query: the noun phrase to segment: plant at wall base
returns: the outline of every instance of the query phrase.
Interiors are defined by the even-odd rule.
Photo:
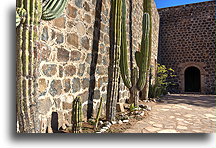
[[[76,97],[73,102],[72,115],[72,132],[75,133],[82,133],[82,105],[80,97]]]
[[[168,68],[164,65],[162,65],[158,64],[157,67],[157,75],[155,80],[155,84],[151,84],[151,78],[149,81],[150,85],[149,86],[149,98],[156,98],[161,96],[167,94],[167,89],[169,86],[176,85],[171,81],[169,80],[173,78],[177,76],[173,74],[174,72],[174,70],[170,68]]]
[[[22,133],[29,133],[40,132],[38,114],[36,113],[36,109],[35,104],[37,104],[36,100],[34,100],[35,90],[34,84],[35,78],[36,53],[35,50],[38,46],[37,42],[38,38],[38,26],[41,19],[46,20],[51,20],[61,15],[61,14],[68,0],[17,0],[16,7],[16,53],[17,55],[16,60],[17,60],[16,64],[17,70],[16,69],[17,81],[16,85],[17,89],[16,96],[17,103],[16,101],[17,109],[16,107],[17,113],[17,120],[19,124],[19,131]]]
[[[97,114],[95,121],[95,131],[97,129],[100,116],[101,115],[102,107],[103,98],[101,97],[98,109]]]
[[[144,10],[142,26],[142,34],[141,47],[140,51],[136,51],[135,54],[135,60],[137,65],[138,66],[133,68],[131,73],[131,77],[129,79],[128,65],[128,61],[127,57],[128,53],[127,53],[126,32],[126,5],[125,0],[122,0],[122,30],[121,39],[122,37],[121,43],[120,64],[121,75],[124,83],[127,88],[129,89],[130,93],[130,103],[134,103],[135,106],[139,105],[138,104],[138,92],[142,90],[143,89],[146,82],[146,78],[148,69],[149,55],[150,46],[150,42],[149,38],[151,34],[150,35],[151,21],[151,17],[148,13],[144,12],[146,11],[146,6],[152,5],[150,4],[151,0],[143,0]],[[139,68],[139,73],[138,71]]]

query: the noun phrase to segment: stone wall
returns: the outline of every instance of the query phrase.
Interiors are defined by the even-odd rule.
[[[97,111],[100,97],[103,97],[104,101],[103,106],[103,115],[105,115],[105,105],[107,96],[108,73],[110,46],[109,36],[110,6],[110,0],[69,0],[68,6],[62,16],[52,21],[42,21],[40,30],[41,36],[41,47],[38,52],[38,75],[37,82],[38,88],[37,92],[38,96],[38,109],[40,114],[41,122],[44,126],[43,133],[50,124],[52,116],[57,114],[58,128],[63,127],[71,123],[72,100],[77,96],[81,96],[83,104],[83,113],[85,120],[87,113],[87,107],[89,99],[93,94],[94,116]],[[142,0],[133,0],[133,7],[132,17],[133,23],[133,50],[138,50],[141,42],[142,10]],[[157,44],[159,17],[154,3],[154,14],[156,18],[153,19],[155,23],[154,28],[153,47],[154,55],[153,59],[157,57]],[[124,102],[129,96],[128,90],[124,85],[122,81],[120,81],[119,102]],[[129,22],[129,14],[127,14],[127,22]],[[126,6],[129,8],[129,1]]]
[[[215,1],[207,1],[209,2],[204,2],[186,5],[159,9],[160,21],[159,47],[159,55],[160,63],[174,69],[177,76],[175,80],[177,87],[172,91],[177,92],[184,92],[184,75],[185,69],[191,66],[195,66],[200,70],[201,74],[201,93],[213,94],[215,90]]]

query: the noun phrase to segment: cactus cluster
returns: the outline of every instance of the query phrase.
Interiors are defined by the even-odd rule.
[[[75,133],[81,133],[82,131],[82,105],[80,97],[76,97],[73,102],[72,115],[72,132]]]
[[[41,19],[50,20],[60,16],[66,4],[67,0],[17,0],[16,7],[16,45],[17,63],[16,67],[17,67],[16,73],[17,77],[17,85],[16,83],[17,91],[16,95],[17,103],[17,118],[19,125],[19,131],[23,133],[26,132],[32,133],[35,132],[40,132],[40,128],[36,127],[36,125],[39,125],[38,121],[35,116],[37,115],[35,110],[33,110],[33,107],[29,108],[29,106],[34,106],[36,103],[34,99],[35,90],[34,83],[35,72],[36,58],[36,52],[34,51],[37,45],[38,31],[38,25]]]
[[[126,5],[125,0],[122,0],[122,17],[121,40],[121,45],[120,64],[121,76],[126,87],[130,90],[131,94],[131,98],[133,102],[130,103],[135,103],[136,106],[138,101],[137,96],[137,91],[141,91],[144,87],[146,83],[146,79],[149,65],[150,51],[150,43],[151,37],[150,39],[151,25],[151,17],[149,11],[150,13],[151,7],[151,0],[143,0],[143,12],[142,33],[141,47],[140,51],[135,51],[135,59],[137,66],[138,67],[133,67],[131,74],[131,78],[129,77],[128,64],[128,58],[127,60],[128,55],[127,51],[126,32]],[[138,71],[139,68],[139,73]]]

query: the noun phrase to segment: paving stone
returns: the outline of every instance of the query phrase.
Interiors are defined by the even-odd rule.
[[[148,117],[142,120],[137,122],[132,128],[127,130],[127,132],[140,133],[156,133],[154,132],[161,133],[214,133],[216,128],[215,120],[215,112],[216,110],[214,106],[206,108],[205,106],[199,106],[191,104],[182,104],[181,101],[185,102],[186,99],[190,100],[194,100],[200,96],[201,95],[196,95],[192,96],[188,95],[184,95],[185,98],[181,98],[180,100],[176,99],[178,96],[177,94],[173,99],[171,94],[170,97],[165,100],[175,100],[174,104],[170,103],[164,105],[162,104],[157,104],[153,106],[153,108]],[[208,102],[214,101],[215,98],[207,96],[205,96],[205,100]]]
[[[185,126],[179,126],[181,125],[177,126],[177,130],[178,129],[184,130],[189,129]]]
[[[163,127],[163,124],[153,124],[154,127],[161,128]]]
[[[151,126],[149,127],[143,128],[152,133],[153,133],[162,129],[158,128],[156,128]]]
[[[204,114],[206,117],[211,118],[215,118],[216,116],[212,114]]]
[[[157,132],[159,133],[178,133],[176,130],[172,129],[167,129],[163,130]]]

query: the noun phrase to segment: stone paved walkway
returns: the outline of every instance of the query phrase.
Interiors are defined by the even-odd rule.
[[[143,120],[137,122],[132,128],[125,131],[125,133],[216,133],[216,115],[215,100],[215,96],[195,95],[188,94],[182,95],[171,95],[165,98],[163,98],[164,102],[162,103],[158,103],[152,106],[152,111],[149,112],[149,117]]]

